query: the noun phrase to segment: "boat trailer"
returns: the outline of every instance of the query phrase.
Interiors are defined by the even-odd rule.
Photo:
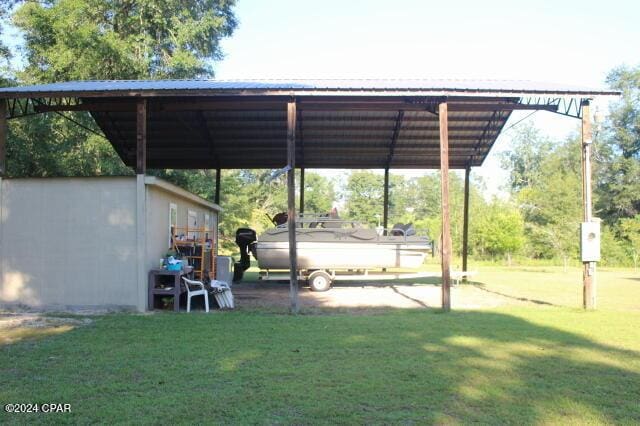
[[[373,273],[368,270],[348,270],[344,271],[328,270],[304,270],[299,271],[298,280],[308,282],[309,286],[312,291],[320,292],[329,290],[335,281],[379,281],[403,279],[416,279],[434,277],[440,277],[441,275],[435,272],[393,272],[377,271]],[[258,278],[261,281],[284,281],[288,282],[290,278],[289,271],[283,270],[274,271],[266,270],[260,270]]]

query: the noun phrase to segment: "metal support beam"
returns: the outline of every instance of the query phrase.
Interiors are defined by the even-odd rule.
[[[469,214],[469,203],[470,171],[470,167],[466,167],[465,172],[464,202],[463,233],[462,258],[462,271],[468,271],[468,236]],[[464,276],[462,281],[466,282],[468,277]]]
[[[300,214],[304,213],[304,209],[305,183],[305,169],[301,167],[300,172],[300,179],[299,208]]]
[[[272,98],[251,100],[245,99],[241,102],[234,99],[198,100],[185,101],[179,100],[164,100],[159,102],[154,100],[152,107],[154,111],[174,112],[185,111],[213,111],[236,110],[263,111],[278,111],[282,106],[284,102]],[[350,99],[342,100],[333,99],[325,102],[320,99],[310,99],[299,102],[298,109],[304,111],[396,111],[402,110],[411,111],[431,111],[432,102],[413,102],[391,98],[381,101],[360,100],[356,101]],[[34,108],[35,112],[40,113],[56,111],[64,111],[125,112],[134,110],[134,103],[124,101],[100,100],[78,104],[55,104],[49,105],[38,103]],[[507,102],[461,102],[450,104],[449,109],[456,112],[480,112],[526,110],[543,110],[555,112],[559,109],[557,104],[526,104]]]
[[[451,240],[450,229],[449,196],[448,131],[448,113],[447,102],[439,103],[440,144],[441,193],[442,230],[441,253],[442,281],[442,307],[443,311],[447,312],[451,310],[450,289]]]
[[[591,222],[592,218],[591,155],[592,133],[589,101],[582,101],[582,174],[583,216],[583,222]],[[583,262],[583,305],[584,309],[596,309],[596,262]]]
[[[288,102],[287,109],[287,170],[288,214],[289,254],[290,258],[290,292],[291,312],[297,314],[299,309],[298,302],[298,282],[297,259],[296,234],[295,184],[295,166],[296,152],[295,148],[296,136],[296,102]]]
[[[137,121],[136,144],[136,174],[146,174],[146,162],[147,128],[147,99],[139,99],[137,103]]]
[[[0,179],[6,175],[6,149],[8,133],[7,120],[7,104],[6,99],[0,98]]]
[[[398,138],[401,130],[404,116],[404,111],[402,110],[398,112],[395,124],[389,150],[389,154],[387,162],[387,169],[391,167],[391,163],[392,163]]]
[[[389,210],[388,212],[389,204],[389,168],[386,168],[384,175],[384,195],[383,222],[383,226],[385,234],[386,234],[388,227],[388,216]]]
[[[214,200],[215,204],[220,205],[220,201],[221,181],[221,169],[217,167],[216,172],[216,178],[215,193]]]

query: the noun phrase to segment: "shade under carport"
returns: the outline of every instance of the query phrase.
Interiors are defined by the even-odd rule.
[[[450,236],[448,226],[448,168],[466,169],[466,195],[470,168],[482,164],[513,110],[545,110],[583,119],[583,111],[594,96],[616,95],[620,92],[522,81],[462,80],[258,80],[232,81],[198,80],[159,80],[155,81],[91,81],[58,83],[0,89],[0,179],[5,172],[6,119],[47,112],[84,111],[90,113],[124,162],[143,176],[147,168],[193,169],[288,168],[288,182],[290,230],[295,230],[294,168],[385,169],[388,184],[388,169],[441,169],[443,225],[443,308],[449,308]],[[585,200],[585,221],[590,221],[590,132],[587,120],[583,120],[583,176]],[[297,284],[295,232],[290,232],[292,305],[297,309]],[[589,296],[595,299],[595,292],[587,293],[587,281],[585,277],[585,307]],[[466,243],[468,195],[465,200],[465,249]],[[144,279],[144,271],[138,271],[140,279]]]

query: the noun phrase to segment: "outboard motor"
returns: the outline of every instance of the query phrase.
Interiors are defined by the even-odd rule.
[[[249,228],[239,228],[236,232],[236,238],[235,240],[240,250],[240,261],[234,263],[234,272],[233,281],[236,282],[241,280],[244,272],[250,267],[250,252],[257,259],[256,247],[257,235],[255,231]]]

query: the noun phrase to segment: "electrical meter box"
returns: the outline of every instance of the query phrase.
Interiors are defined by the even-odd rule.
[[[583,222],[581,225],[581,258],[583,262],[594,262],[600,260],[600,222]]]

